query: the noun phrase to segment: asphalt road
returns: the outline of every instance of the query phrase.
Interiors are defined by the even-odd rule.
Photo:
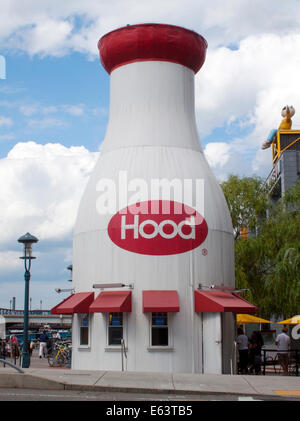
[[[64,391],[24,389],[0,389],[0,401],[56,401],[109,401],[113,402],[124,401],[154,401],[163,402],[180,401],[184,402],[211,401],[280,401],[288,400],[286,398],[276,397],[260,397],[258,400],[257,396],[242,396],[223,394],[197,394],[199,395],[191,394],[178,395],[176,394],[164,394],[142,393],[138,394],[134,393],[110,392],[100,392],[70,391],[66,390]],[[300,399],[295,398],[289,400],[296,400],[300,401]]]

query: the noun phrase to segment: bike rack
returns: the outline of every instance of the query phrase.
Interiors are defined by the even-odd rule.
[[[20,373],[24,374],[25,372],[13,364],[9,362],[6,360],[0,359],[0,363],[1,361],[4,365],[5,366],[6,364],[13,368]]]

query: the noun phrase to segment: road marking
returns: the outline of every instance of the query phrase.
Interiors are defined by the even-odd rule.
[[[279,395],[300,395],[300,390],[274,390],[275,393]]]
[[[239,396],[238,399],[238,401],[260,401],[262,400],[254,399],[255,398],[248,396],[250,397],[246,396]]]

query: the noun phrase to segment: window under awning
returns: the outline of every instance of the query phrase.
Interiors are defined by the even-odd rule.
[[[131,312],[131,295],[132,297],[131,291],[102,291],[97,297],[94,302],[90,305],[89,310],[90,313],[101,313],[122,312]]]
[[[179,308],[179,303],[178,294],[176,290],[147,290],[142,292],[143,312],[179,312],[180,306]]]
[[[201,290],[195,290],[195,312],[221,312],[244,313],[257,313],[257,307],[250,303],[246,300],[236,294],[223,291],[219,290],[211,290],[207,291]]]
[[[81,292],[73,294],[51,309],[51,314],[65,314],[84,313],[88,313],[90,304],[94,301],[94,292]]]

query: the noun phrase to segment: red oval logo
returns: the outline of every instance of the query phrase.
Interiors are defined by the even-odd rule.
[[[137,203],[129,206],[121,210],[111,218],[108,227],[108,234],[111,240],[119,247],[131,252],[148,255],[169,255],[183,253],[196,248],[204,242],[207,236],[208,228],[206,221],[197,211],[189,206],[178,202],[162,200],[155,200]]]

